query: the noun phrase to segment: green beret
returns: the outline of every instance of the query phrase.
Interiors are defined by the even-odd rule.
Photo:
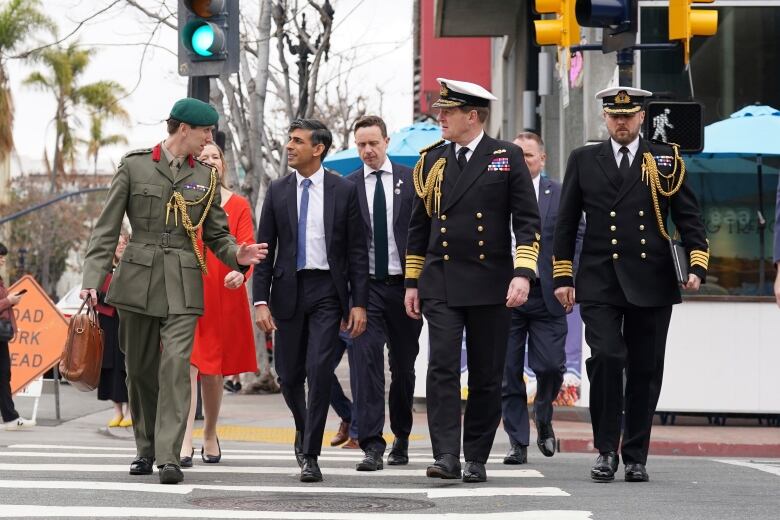
[[[175,119],[193,126],[203,127],[216,125],[219,117],[215,108],[209,104],[194,98],[188,98],[179,99],[173,106],[170,112],[170,118]]]

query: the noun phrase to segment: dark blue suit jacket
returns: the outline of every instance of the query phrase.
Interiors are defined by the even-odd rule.
[[[405,268],[405,260],[408,230],[412,206],[415,194],[412,177],[412,170],[406,166],[391,161],[393,172],[393,229],[396,245],[400,255],[402,272]],[[373,239],[373,235],[368,202],[365,189],[365,178],[362,167],[349,174],[346,178],[356,184],[358,190],[357,194],[361,212],[365,225],[364,229],[369,247]],[[386,197],[392,196],[386,193]]]
[[[268,258],[256,266],[253,277],[253,296],[255,301],[267,301],[273,316],[280,319],[290,319],[296,311],[297,299],[297,197],[296,174],[292,173],[282,178],[273,180],[268,187],[258,227],[257,238],[258,243],[269,243]],[[347,317],[350,304],[350,294],[355,307],[366,307],[368,298],[368,253],[358,200],[356,185],[335,174],[326,171],[324,185],[324,224],[327,257],[331,275],[339,296],[343,315]]]

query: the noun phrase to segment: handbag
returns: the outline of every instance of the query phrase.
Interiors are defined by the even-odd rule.
[[[0,318],[0,342],[10,342],[15,334],[14,328],[12,322],[9,320],[4,318]]]
[[[104,343],[103,342],[103,333],[100,328],[97,313],[89,298],[86,298],[76,314],[72,316],[69,324],[67,338],[59,365],[59,370],[63,378],[80,391],[92,391],[98,386],[101,373]],[[86,305],[87,310],[82,314]]]

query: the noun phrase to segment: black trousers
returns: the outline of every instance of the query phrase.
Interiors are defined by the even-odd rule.
[[[489,456],[501,416],[501,383],[506,352],[510,320],[509,309],[502,305],[494,305],[467,307],[449,307],[443,300],[425,299],[422,303],[422,311],[428,323],[430,348],[426,387],[429,429],[435,458],[445,453],[460,457],[461,421],[461,397],[460,386],[462,341],[464,328],[466,332],[468,378],[468,394],[463,424],[463,450],[466,461],[485,463]]]
[[[302,433],[304,455],[320,455],[335,369],[343,351],[337,340],[341,316],[341,309],[336,288],[328,271],[299,271],[297,277],[297,307],[292,319],[276,320],[276,336],[275,365],[284,399],[294,418],[296,429]],[[308,399],[305,389],[308,384]]]
[[[548,423],[552,421],[553,411],[553,403],[560,390],[566,368],[565,344],[568,330],[566,316],[554,316],[547,309],[538,285],[532,288],[528,301],[523,306],[511,309],[511,322],[502,387],[502,415],[504,428],[512,443],[527,446],[530,438],[526,383],[523,378],[525,361],[526,339],[528,340],[528,364],[536,376],[537,389],[534,401],[535,420]]]
[[[3,422],[13,421],[19,417],[14,405],[12,398],[10,383],[11,377],[11,363],[10,359],[9,346],[7,342],[0,342],[0,411]]]
[[[650,439],[652,422],[661,389],[666,339],[672,311],[672,306],[645,308],[631,306],[625,307],[582,301],[580,308],[585,327],[585,338],[591,349],[591,357],[585,362],[590,383],[590,409],[594,438],[594,446],[601,452],[620,450],[624,463],[646,463]],[[623,375],[624,369],[626,378],[624,398]],[[623,425],[621,446],[621,421]]]
[[[419,351],[418,341],[423,321],[409,318],[404,309],[405,290],[402,283],[390,285],[372,279],[369,286],[369,296],[367,312],[367,328],[363,334],[354,339],[353,353],[357,382],[356,395],[353,395],[358,422],[358,439],[362,449],[384,452],[386,445],[383,435],[385,420],[385,392],[384,347],[387,342],[391,378],[388,401],[391,430],[397,438],[408,438],[412,427],[412,410],[415,379],[414,363]]]

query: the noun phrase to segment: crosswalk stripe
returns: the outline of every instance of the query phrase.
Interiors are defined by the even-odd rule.
[[[731,459],[712,459],[716,462],[750,468],[779,476],[780,476],[780,464],[776,463],[763,463],[759,461],[729,460]]]
[[[23,505],[0,505],[0,517],[27,518],[37,517],[52,518],[64,517],[81,518],[139,517],[148,518],[185,518],[298,520],[309,520],[313,518],[324,520],[366,520],[366,512],[356,513],[331,513],[311,511],[299,512],[220,510],[201,510],[189,508],[148,508],[76,506],[41,506],[25,504]],[[550,511],[518,511],[495,513],[479,513],[480,520],[588,520],[592,518],[592,513],[588,511],[552,510]],[[437,519],[454,520],[474,520],[474,513],[411,514],[407,512],[402,514],[394,513],[370,513],[371,520],[430,520],[434,515]]]
[[[196,490],[242,492],[312,494],[403,495],[416,494],[425,495],[429,498],[447,498],[509,496],[564,497],[571,495],[556,487],[468,487],[463,486],[440,488],[370,488],[290,486],[255,486],[237,485],[181,484],[175,486],[149,483],[89,481],[34,480],[0,480],[0,488],[11,489],[40,489],[63,490],[67,489],[113,491],[122,491],[186,495]]]
[[[32,464],[0,463],[0,471],[17,471],[22,472],[39,471],[66,472],[70,473],[77,472],[85,473],[92,472],[98,472],[102,473],[113,472],[128,473],[128,465],[106,464]],[[184,473],[220,473],[275,474],[293,475],[299,472],[298,466],[284,467],[258,466],[254,467],[222,465],[196,466],[186,469]],[[372,478],[377,477],[425,477],[424,468],[393,469],[389,468],[373,472],[357,472],[351,468],[335,468],[323,467],[323,472],[326,478],[331,475],[346,476],[356,476]],[[488,478],[544,478],[540,471],[529,469],[516,469],[508,470],[488,470]]]

